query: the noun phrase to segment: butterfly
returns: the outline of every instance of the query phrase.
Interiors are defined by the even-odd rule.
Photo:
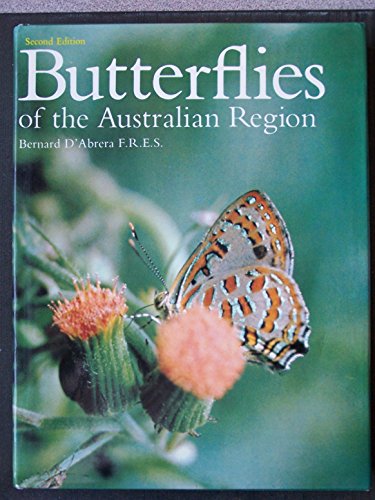
[[[230,321],[237,328],[249,362],[264,364],[273,370],[280,371],[288,370],[295,359],[307,353],[310,332],[309,321],[309,313],[300,290],[292,276],[294,256],[293,245],[284,220],[275,206],[267,195],[253,189],[237,199],[223,211],[183,266],[168,292],[162,292],[155,297],[155,305],[166,317],[190,308],[194,304],[200,304],[212,310],[216,310],[221,317]]]

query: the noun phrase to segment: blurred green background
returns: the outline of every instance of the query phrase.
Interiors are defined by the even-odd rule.
[[[274,375],[259,367],[249,366],[241,380],[212,410],[219,423],[202,427],[202,437],[194,442],[198,457],[182,470],[211,488],[268,489],[365,489],[369,484],[368,335],[368,264],[366,138],[366,81],[364,31],[360,24],[226,24],[39,26],[20,26],[15,34],[17,49],[24,50],[26,36],[36,39],[63,36],[86,39],[86,46],[45,47],[60,50],[67,66],[78,66],[80,94],[90,92],[90,74],[83,69],[94,66],[107,67],[115,56],[119,65],[132,66],[137,57],[154,68],[171,63],[183,68],[195,65],[216,66],[218,55],[226,46],[248,44],[248,94],[257,95],[255,67],[266,63],[271,100],[212,100],[216,90],[213,76],[202,77],[200,90],[206,100],[186,101],[187,83],[179,79],[163,83],[170,93],[183,89],[182,96],[169,102],[153,96],[143,102],[132,98],[129,71],[118,80],[129,92],[124,100],[73,101],[68,95],[51,102],[17,102],[17,116],[34,112],[40,105],[47,107],[40,130],[17,128],[17,139],[46,141],[66,137],[89,137],[93,140],[115,140],[120,137],[159,137],[164,148],[66,150],[16,149],[19,214],[25,209],[38,221],[50,238],[72,257],[83,272],[97,273],[105,281],[118,274],[137,295],[152,297],[150,290],[161,287],[127,246],[127,219],[135,221],[143,241],[170,281],[205,231],[202,227],[186,245],[180,240],[192,225],[192,212],[213,208],[219,211],[249,189],[261,189],[271,197],[286,221],[296,251],[294,276],[309,307],[312,331],[310,353],[303,359],[298,359],[286,375]],[[42,345],[50,315],[45,306],[31,305],[25,290],[32,290],[35,277],[22,260],[16,266],[20,291],[17,405],[52,416],[78,414],[82,411],[64,397],[58,383],[56,358],[29,350]],[[129,455],[119,442],[108,453],[115,466],[108,477],[99,472],[98,460],[90,459],[70,469],[64,487],[135,488],[162,487],[191,487],[178,472],[161,468],[149,458]],[[218,113],[222,119],[220,128],[96,129],[96,125],[107,105],[116,113],[171,113],[177,105],[189,106],[191,112]],[[21,479],[51,466],[79,442],[80,433],[56,431],[39,437],[23,432],[18,438],[16,459],[17,477]],[[305,100],[302,95],[291,101],[280,100],[271,89],[272,73],[283,64],[295,64],[303,70],[311,64],[323,64],[326,95],[320,100]],[[282,105],[286,113],[315,113],[317,128],[285,128],[270,136],[260,128],[231,128],[227,127],[228,106],[242,105],[249,113],[279,113]],[[51,125],[51,115],[63,107],[76,114],[86,113],[90,118],[90,126],[84,130],[55,130]],[[26,55],[17,55],[18,96],[26,96]],[[226,93],[238,95],[238,80],[231,75],[226,80]],[[302,82],[291,79],[282,84],[290,92],[296,92]],[[51,92],[51,80],[41,78],[39,92]],[[105,71],[101,76],[102,93],[108,95]],[[169,258],[177,248],[181,250],[168,268]],[[144,91],[150,90],[151,79],[145,76]],[[259,45],[268,48],[265,56],[257,53]],[[57,292],[48,282],[49,292]]]

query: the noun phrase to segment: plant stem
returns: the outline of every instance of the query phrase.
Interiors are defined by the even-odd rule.
[[[25,255],[24,256],[27,263],[31,266],[41,271],[54,279],[57,284],[65,289],[72,289],[73,287],[72,275],[63,268],[57,264],[44,258],[37,255],[29,251],[25,251]]]
[[[176,466],[176,461],[169,453],[186,438],[186,434],[176,433],[171,435],[168,444],[160,442],[156,444],[142,427],[127,413],[113,417],[95,416],[73,417],[47,417],[39,413],[15,407],[14,412],[18,422],[26,424],[40,430],[51,431],[81,429],[93,433],[91,437],[83,443],[71,454],[45,472],[38,474],[26,479],[19,484],[18,488],[53,488],[61,486],[68,470],[74,465],[87,457],[116,436],[125,433],[136,443],[140,445],[147,453],[151,453]],[[194,487],[202,487],[202,485],[191,478]],[[167,431],[164,436],[167,437]]]
[[[75,417],[47,417],[41,414],[21,408],[14,407],[14,414],[18,421],[18,422],[26,424],[41,430],[46,430],[83,429],[93,433],[102,432],[119,432],[123,430],[122,426],[115,417],[91,416]]]
[[[38,428],[42,427],[43,424],[46,419],[47,418],[43,415],[38,413],[14,406],[13,408],[14,414],[14,415],[18,420],[22,422]]]
[[[33,221],[29,219],[27,221],[34,231],[46,241],[52,248],[55,252],[57,256],[60,260],[62,265],[69,271],[77,278],[80,279],[81,277],[79,272],[69,260],[60,250],[49,238],[38,225],[33,222]]]
[[[171,433],[165,447],[166,452],[170,452],[176,448],[180,444],[183,442],[187,435],[186,433],[172,432],[174,433]]]
[[[120,420],[124,430],[137,442],[150,448],[154,449],[155,447],[153,443],[146,432],[128,413],[121,414]]]
[[[19,422],[26,424],[41,430],[45,430],[84,429],[94,433],[103,432],[114,433],[124,431],[138,443],[155,450],[161,450],[160,446],[154,444],[144,429],[127,413],[122,414],[119,416],[94,416],[72,417],[46,417],[45,415],[22,408],[14,407],[14,414]],[[186,434],[177,433],[178,436],[186,437]],[[166,449],[171,448],[168,444]]]
[[[47,471],[30,477],[21,482],[18,486],[20,488],[47,488],[60,486],[65,478],[67,471],[73,466],[93,453],[115,437],[117,433],[107,432],[101,432],[91,437],[83,443],[71,454],[55,465]]]

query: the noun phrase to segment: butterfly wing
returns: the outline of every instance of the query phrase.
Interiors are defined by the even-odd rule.
[[[293,270],[293,246],[284,221],[277,209],[266,194],[253,190],[240,197],[225,209],[207,233],[181,270],[171,288],[169,299],[170,304],[174,307],[183,295],[188,294],[190,290],[198,284],[204,283],[208,279],[244,267],[254,265],[263,265],[278,268],[291,275]]]
[[[226,274],[209,279],[203,283],[197,284],[181,297],[177,306],[178,310],[190,308],[193,304],[198,303],[210,309],[217,310],[220,316],[229,320],[238,328],[243,344],[248,350],[248,360],[257,363],[264,363],[273,369],[281,371],[289,368],[292,361],[308,351],[308,341],[310,330],[308,324],[309,314],[301,293],[295,281],[282,270],[265,266],[247,266]]]

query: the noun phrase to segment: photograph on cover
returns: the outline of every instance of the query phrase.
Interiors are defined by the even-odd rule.
[[[363,490],[369,488],[369,323],[367,177],[366,53],[364,25],[353,23],[299,24],[173,24],[19,25],[14,30],[15,84],[14,146],[16,190],[14,228],[16,375],[14,391],[14,483],[18,488]]]

